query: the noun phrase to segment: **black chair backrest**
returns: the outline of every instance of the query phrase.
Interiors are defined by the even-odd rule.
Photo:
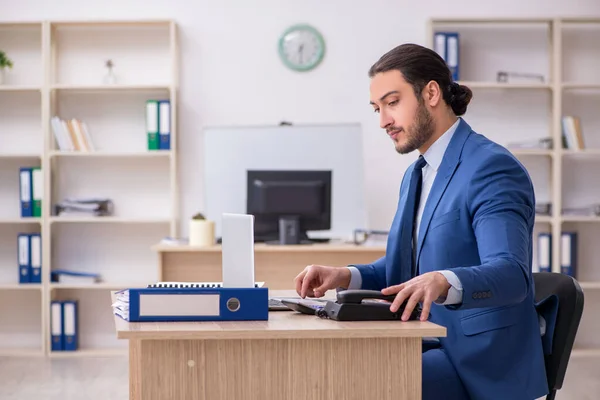
[[[564,378],[583,310],[584,302],[583,292],[577,280],[565,274],[559,273],[540,272],[533,274],[535,287],[535,301],[538,302],[552,295],[556,295],[558,299],[558,310],[552,343],[552,349],[551,354],[547,355],[545,361],[548,383],[550,391],[561,389],[563,384]]]

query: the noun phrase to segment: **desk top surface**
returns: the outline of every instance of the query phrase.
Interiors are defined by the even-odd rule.
[[[121,339],[269,339],[304,339],[345,338],[415,337],[441,337],[446,336],[446,328],[429,322],[411,321],[351,321],[345,322],[323,319],[316,316],[302,314],[291,311],[271,311],[269,315],[269,321],[214,321],[192,322],[140,322],[130,323],[115,315],[115,321],[117,337]],[[295,291],[270,291],[270,296],[296,296]]]
[[[306,245],[276,245],[261,243],[255,243],[254,248],[255,252],[333,252],[337,251],[350,252],[385,252],[385,245],[357,245],[349,243],[337,242],[330,243],[318,243]],[[221,245],[205,246],[191,246],[186,244],[170,243],[164,243],[160,242],[152,246],[152,250],[158,252],[221,252]]]

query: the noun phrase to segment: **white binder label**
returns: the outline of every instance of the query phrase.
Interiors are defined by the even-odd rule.
[[[452,36],[451,36],[449,37],[448,38],[448,65],[451,67],[456,67],[458,64],[458,45],[457,38]]]
[[[43,177],[41,169],[34,169],[32,170],[33,192],[33,199],[36,200],[41,200],[43,196],[43,191],[44,187],[43,182]]]
[[[26,202],[31,201],[31,197],[30,192],[31,192],[30,179],[30,175],[29,171],[21,171],[20,173],[21,191],[21,201],[22,201]]]
[[[220,294],[139,294],[139,316],[220,316]]]
[[[19,260],[19,265],[26,266],[29,264],[29,240],[28,236],[24,235],[20,235],[18,240]]]
[[[159,107],[160,117],[159,119],[160,123],[160,131],[158,131],[162,134],[166,134],[170,132],[170,103],[168,102],[161,102]]]
[[[34,268],[41,268],[41,237],[38,235],[32,235],[31,238],[31,266]],[[34,273],[39,273],[39,271],[34,271]]]
[[[64,303],[64,330],[65,336],[71,336],[75,335],[75,305],[72,303]]]
[[[62,320],[61,311],[61,304],[59,303],[53,303],[51,306],[51,327],[52,335],[59,335],[62,333],[61,330],[61,318]]]
[[[561,237],[561,267],[570,267],[571,265],[571,239],[570,235],[564,233]]]
[[[158,133],[158,106],[157,102],[153,101],[148,101],[146,107],[146,116],[147,120],[146,123],[147,133]]]

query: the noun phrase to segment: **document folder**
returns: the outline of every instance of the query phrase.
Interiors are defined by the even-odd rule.
[[[231,321],[254,320],[268,320],[268,288],[264,287],[242,288],[226,288],[219,285],[212,286],[199,283],[184,287],[172,284],[160,285],[153,285],[156,287],[126,289],[116,293],[116,300],[113,305],[114,314],[130,322],[173,321]]]

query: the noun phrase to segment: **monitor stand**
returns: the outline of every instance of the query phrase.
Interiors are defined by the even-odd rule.
[[[296,216],[283,216],[279,218],[279,230],[270,234],[265,235],[261,238],[266,244],[275,245],[302,245],[311,244],[314,242],[309,239],[305,231],[300,229],[300,219]]]

